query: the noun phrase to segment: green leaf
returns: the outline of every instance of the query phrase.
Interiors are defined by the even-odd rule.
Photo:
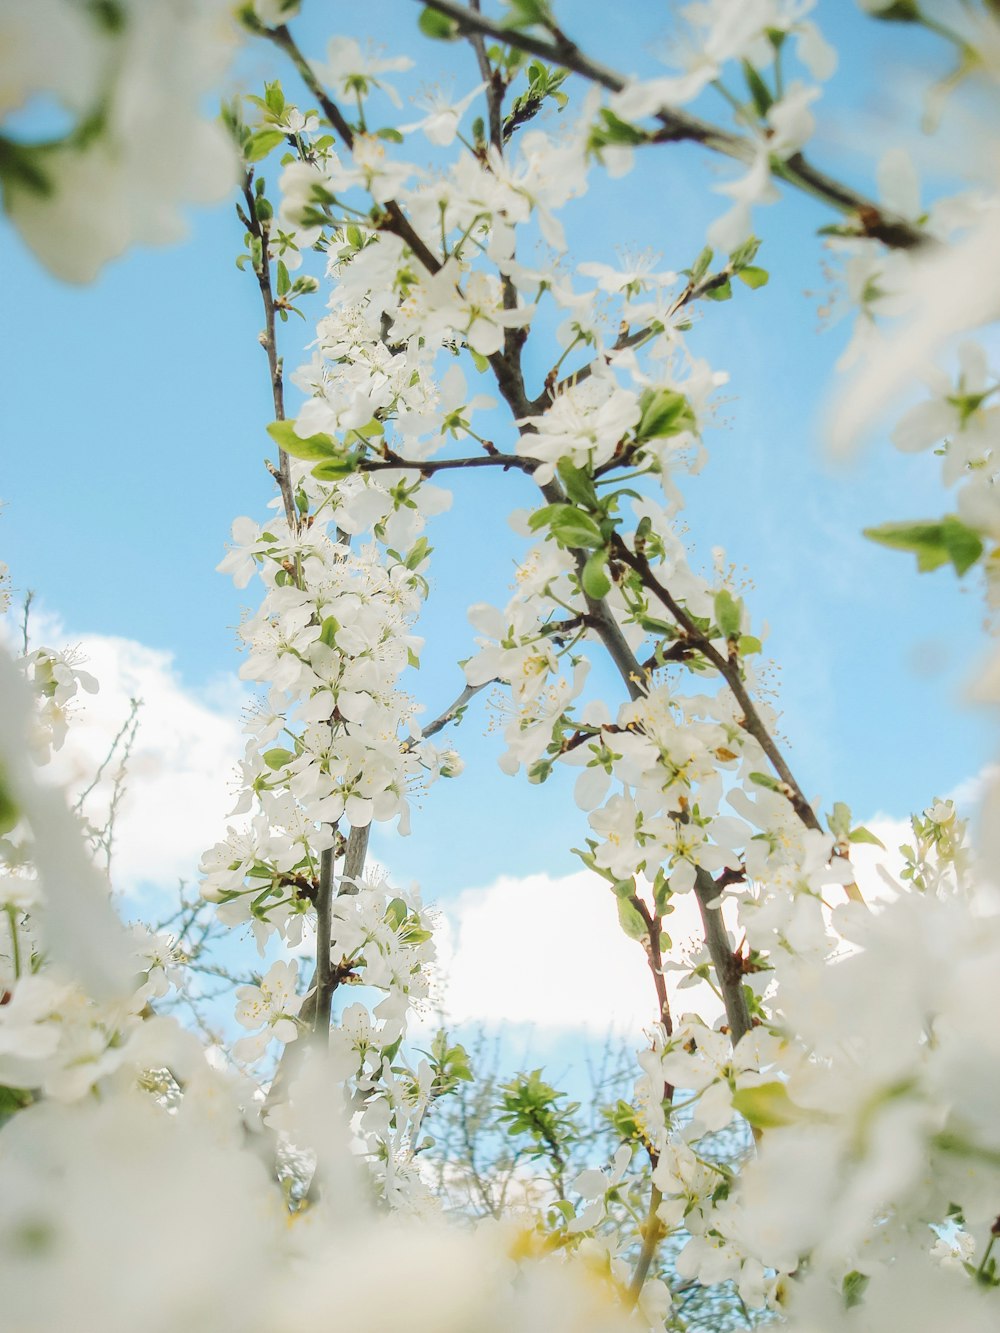
[[[715,595],[714,602],[715,621],[723,635],[728,639],[735,639],[739,636],[742,617],[741,603],[736,600],[727,589],[722,589]]]
[[[295,759],[295,754],[290,750],[278,747],[270,750],[263,754],[264,761],[271,770],[277,770],[285,767]]]
[[[771,791],[779,792],[779,785],[778,780],[768,774],[757,772],[752,772],[749,776],[751,781],[757,785]]]
[[[528,27],[540,24],[547,26],[552,20],[552,16],[547,0],[507,0],[509,12],[502,22],[503,27]]]
[[[838,838],[845,838],[849,836],[851,825],[851,812],[849,806],[843,802],[835,802],[832,814],[827,817],[828,826],[832,834]]]
[[[340,627],[339,623],[334,616],[326,616],[322,623],[319,641],[329,647],[335,647],[336,634]]]
[[[863,535],[869,539],[893,549],[908,551],[915,553],[920,572],[928,572],[950,562],[960,577],[981,557],[984,547],[979,535],[954,516],[947,516],[940,521],[894,522],[863,530]]]
[[[347,454],[325,460],[317,464],[311,471],[312,476],[319,480],[329,482],[336,482],[342,480],[356,470],[359,456],[355,454]]]
[[[773,97],[756,68],[748,61],[744,60],[742,64],[744,77],[755,108],[761,118],[765,117],[773,104]]]
[[[557,472],[570,500],[587,509],[597,509],[599,505],[598,497],[591,477],[585,470],[577,468],[568,458],[560,458],[557,463]]]
[[[800,1115],[799,1109],[791,1102],[784,1083],[776,1081],[737,1090],[732,1096],[733,1108],[756,1128],[764,1129],[779,1127],[793,1123]]]
[[[705,298],[711,300],[719,302],[729,300],[732,296],[732,291],[731,282],[727,279],[726,281],[710,288],[704,292]]]
[[[917,555],[918,568],[923,572],[933,570],[946,562],[948,557],[944,544],[942,524],[938,522],[929,521],[925,522],[894,522],[863,530],[863,535],[869,539],[893,549],[911,551]]]
[[[489,362],[487,358],[469,346],[468,348],[469,353],[478,372],[483,373],[489,369]]]
[[[955,516],[946,516],[942,522],[943,537],[948,556],[960,578],[979,560],[984,550],[983,542],[976,532]]]
[[[427,6],[422,11],[418,20],[418,28],[424,36],[437,40],[452,40],[458,35],[458,25],[456,21]]]
[[[531,531],[536,532],[550,523],[555,515],[566,506],[559,504],[551,504],[542,507],[534,512],[529,519],[529,527]]]
[[[276,269],[276,288],[279,296],[283,296],[287,294],[291,286],[291,282],[287,268],[283,260],[278,259]]]
[[[265,103],[269,110],[276,116],[281,116],[285,107],[285,99],[280,82],[276,80],[265,84]]]
[[[758,237],[751,235],[742,242],[730,255],[730,267],[735,271],[739,271],[752,264],[761,246],[761,242]]]
[[[737,271],[737,277],[745,284],[752,289],[756,289],[766,285],[769,279],[769,272],[761,267],[747,266]]]
[[[860,826],[850,831],[848,838],[851,843],[875,845],[886,851],[885,845],[877,836],[864,826]]]
[[[626,898],[618,897],[617,902],[619,921],[624,932],[629,938],[639,941],[646,939],[647,935],[647,928],[642,916],[633,904]]]
[[[661,438],[695,428],[695,419],[686,396],[668,387],[655,390],[645,390],[640,399],[641,416],[636,431],[636,439],[640,442],[656,438]]]
[[[34,1099],[34,1094],[29,1090],[4,1086],[0,1086],[0,1127],[19,1110],[30,1105]]]
[[[713,256],[713,250],[709,247],[705,247],[699,254],[692,267],[689,274],[692,284],[697,285],[708,272]]]
[[[747,656],[762,652],[762,644],[759,638],[752,635],[741,635],[738,641],[738,647],[741,656]]]
[[[609,556],[609,548],[605,546],[593,552],[588,558],[581,573],[581,584],[586,595],[597,601],[607,596],[612,586],[611,581],[606,571],[606,567]]]
[[[432,550],[426,538],[422,536],[417,539],[407,555],[405,562],[406,568],[412,571],[417,569],[430,554]]]
[[[559,544],[571,549],[584,548],[596,548],[604,545],[604,538],[596,522],[586,513],[569,505],[552,506],[555,511],[549,520],[550,529]]]
[[[598,149],[612,145],[637,146],[645,144],[649,136],[644,131],[621,119],[608,108],[603,108],[600,113],[598,122],[591,129],[589,141],[591,147]]]
[[[342,453],[342,448],[327,434],[318,434],[302,439],[295,433],[294,421],[274,421],[265,428],[282,450],[294,457],[308,461],[336,457]]]
[[[19,817],[18,808],[4,778],[2,770],[0,770],[0,835],[8,833],[17,824]]]
[[[845,1308],[850,1309],[860,1304],[870,1280],[869,1276],[857,1270],[854,1270],[844,1276],[842,1283],[842,1295]]]
[[[248,163],[254,163],[263,159],[277,146],[285,142],[285,133],[278,130],[263,130],[254,134],[250,140],[244,153],[245,159]]]
[[[920,22],[922,18],[917,0],[895,0],[895,2],[877,10],[869,11],[869,16],[879,21],[912,22]]]

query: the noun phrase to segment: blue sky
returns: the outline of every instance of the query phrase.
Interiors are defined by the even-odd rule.
[[[260,515],[272,491],[264,467],[270,406],[255,282],[234,267],[242,232],[230,208],[193,215],[190,240],[172,250],[135,252],[109,267],[93,288],[71,289],[48,279],[6,227],[5,393],[0,408],[3,454],[0,548],[19,586],[32,588],[73,632],[120,636],[173,654],[181,681],[195,693],[239,669],[232,628],[249,599],[214,571],[235,515]],[[903,814],[976,773],[995,753],[995,728],[961,702],[961,688],[980,649],[981,601],[947,572],[917,578],[910,558],[873,547],[858,535],[866,524],[944,512],[935,459],[902,457],[878,436],[850,469],[832,467],[822,453],[822,416],[848,323],[818,331],[817,309],[829,289],[815,228],[832,219],[823,206],[785,191],[779,204],[759,212],[760,262],[773,273],[769,287],[707,309],[691,339],[697,350],[731,375],[721,424],[708,433],[710,461],[702,477],[685,482],[691,537],[706,563],[716,543],[753,579],[747,595],[755,616],[772,627],[767,646],[779,665],[781,730],[806,791],[848,801],[859,815]],[[468,766],[464,779],[432,788],[407,845],[376,843],[406,878],[416,878],[434,898],[508,874],[570,873],[578,864],[568,850],[586,831],[563,782],[536,788],[501,776],[481,709],[456,734]],[[455,508],[430,533],[435,550],[421,691],[433,716],[461,687],[456,662],[473,642],[464,612],[471,601],[505,602],[517,548],[503,521],[508,509],[533,499],[525,479],[479,473],[454,479]],[[726,205],[710,188],[732,175],[731,167],[689,146],[648,149],[631,176],[611,182],[595,171],[590,193],[565,213],[573,258],[613,260],[618,246],[655,248],[667,267],[685,267],[701,247],[705,227]],[[841,53],[841,67],[823,95],[813,157],[860,188],[871,189],[872,152],[913,131],[919,109],[893,94],[886,74],[904,59],[941,73],[943,56],[919,34],[863,20],[845,0],[822,0],[818,19]],[[460,94],[477,80],[468,49],[423,41],[416,34],[413,0],[380,0],[365,7],[335,7],[342,31],[391,39],[391,51],[412,54],[418,67],[396,81],[405,97],[440,77]],[[642,73],[657,67],[645,45],[659,34],[644,5],[619,5],[608,28],[606,6],[578,0],[561,6],[568,28],[607,62]],[[320,57],[332,7],[308,1],[297,31],[306,53]],[[276,69],[270,55],[249,49],[240,67],[248,91]],[[282,330],[287,367],[296,365],[310,329],[290,324]]]

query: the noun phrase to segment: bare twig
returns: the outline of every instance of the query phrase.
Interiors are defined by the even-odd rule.
[[[488,59],[482,32],[470,32],[467,37],[475,53],[481,77],[486,85],[490,142],[497,151],[502,154],[504,143],[502,108],[504,89],[503,79],[499,70],[495,70]],[[480,13],[480,0],[470,0],[472,10],[476,13]]]
[[[416,470],[426,477],[442,471],[499,467],[505,471],[512,469],[530,473],[539,466],[539,460],[510,454],[493,453],[455,459],[419,460],[410,460],[394,454],[387,458],[372,458],[362,460],[357,467],[360,472],[375,472],[396,469]]]
[[[443,729],[458,717],[477,694],[489,685],[496,683],[496,677],[476,685],[466,685],[460,694],[448,708],[430,723],[421,729],[421,735],[420,740],[428,739]],[[403,749],[411,749],[420,741],[412,741],[405,744]]]
[[[30,610],[35,595],[33,590],[28,590],[25,596],[23,605],[22,628],[22,651],[24,656],[27,656],[29,649],[29,626]]]
[[[269,251],[270,233],[269,225],[258,218],[252,187],[253,173],[252,168],[245,173],[242,192],[246,206],[245,214],[240,210],[241,218],[260,246],[260,264],[253,264],[261,296],[265,322],[260,341],[267,355],[275,420],[285,420],[282,361],[278,354],[276,335],[276,308],[272,289]],[[278,468],[272,472],[279,487],[286,519],[292,532],[297,530],[298,525],[291,485],[288,455],[278,446]]]

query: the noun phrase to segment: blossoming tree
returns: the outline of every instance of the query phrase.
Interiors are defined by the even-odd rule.
[[[0,135],[4,208],[40,260],[65,279],[84,280],[133,242],[172,240],[180,205],[237,194],[245,272],[259,289],[272,414],[271,512],[237,519],[221,569],[260,600],[240,629],[243,677],[258,689],[231,829],[203,858],[201,893],[218,918],[276,961],[233,996],[242,1036],[224,1059],[161,1010],[185,960],[168,937],[117,921],[87,841],[100,842],[36,770],[62,740],[73,695],[97,684],[62,652],[44,647],[1,662],[0,779],[5,936],[0,946],[0,1178],[5,1199],[0,1291],[14,1329],[288,1329],[334,1322],[433,1329],[683,1327],[679,1288],[732,1283],[747,1324],[782,1312],[796,1330],[995,1327],[1000,1191],[1000,916],[990,873],[998,849],[995,789],[975,845],[948,801],[915,816],[903,874],[873,903],[857,887],[851,848],[873,838],[842,802],[818,810],[794,774],[760,681],[763,640],[721,559],[705,575],[680,526],[685,475],[703,464],[702,429],[725,376],[692,354],[685,337],[692,314],[763,286],[754,211],[797,189],[821,199],[858,319],[833,437],[844,445],[929,365],[931,396],[899,420],[900,449],[939,449],[955,513],[871,530],[874,540],[915,553],[920,569],[981,570],[991,600],[1000,538],[993,452],[998,420],[988,338],[971,339],[998,316],[995,161],[985,158],[974,190],[924,203],[908,159],[891,157],[878,201],[827,175],[807,153],[819,88],[837,62],[803,0],[703,1],[682,6],[683,41],[662,77],[636,81],[579,48],[548,0],[515,0],[494,10],[442,0],[413,9],[423,36],[468,47],[470,85],[455,102],[433,96],[416,122],[380,124],[393,73],[408,62],[333,34],[325,55],[299,48],[295,0],[262,0],[238,8],[192,0],[12,0],[1,15],[4,111],[42,90],[59,96],[73,123],[49,143]],[[539,1071],[505,1088],[501,1119],[549,1169],[496,1226],[448,1220],[423,1159],[435,1105],[473,1075],[463,1048],[442,1037],[424,1054],[407,1042],[407,1023],[433,977],[433,924],[418,898],[371,874],[367,840],[373,821],[409,829],[411,793],[462,773],[449,730],[484,687],[506,693],[504,772],[540,783],[560,765],[575,769],[581,859],[606,885],[649,976],[649,1032],[631,1097],[612,1110],[614,1151],[573,1176],[575,1120]],[[469,608],[476,643],[433,721],[423,722],[417,629],[431,569],[433,524],[471,469],[489,469],[501,507],[514,475],[534,487],[534,505],[512,516],[526,547],[510,602]],[[621,270],[568,253],[560,213],[597,172],[657,171],[647,147],[687,140],[736,164],[703,250]],[[934,117],[966,94],[979,115],[996,112],[1000,24],[995,3],[864,2],[873,21],[925,27],[956,52],[955,74],[928,95]],[[240,39],[272,54],[276,78],[210,122],[201,112]],[[321,306],[312,359],[291,374],[303,405],[288,415],[281,324]],[[695,900],[703,946],[679,957],[669,936],[671,913]],[[749,1148],[738,1163],[713,1151],[712,1136],[742,1123]],[[712,87],[725,122],[702,120],[687,105]],[[669,974],[692,984],[693,1009],[677,1014]],[[356,985],[364,999],[341,1008],[334,996]],[[996,698],[995,663],[981,689]]]

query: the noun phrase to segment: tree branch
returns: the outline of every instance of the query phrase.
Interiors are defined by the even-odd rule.
[[[772,173],[780,179],[834,207],[840,212],[857,217],[863,235],[876,239],[891,248],[913,248],[931,243],[928,237],[904,218],[893,215],[865,196],[836,181],[811,164],[800,152],[785,161],[772,162]],[[540,39],[518,29],[505,27],[452,0],[419,0],[456,22],[462,36],[477,32],[564,67],[611,92],[619,92],[627,85],[624,75],[589,57],[559,29],[551,29],[551,40]],[[738,161],[749,163],[755,158],[754,142],[675,108],[663,107],[655,114],[665,133],[657,136],[658,141],[692,141]]]
[[[490,467],[500,467],[506,471],[512,468],[530,473],[539,466],[539,460],[502,453],[493,453],[455,459],[421,460],[410,460],[394,454],[387,458],[365,459],[359,463],[358,470],[364,472],[374,472],[398,469],[418,471],[424,475],[429,476],[441,471]]]
[[[425,740],[436,734],[456,719],[459,713],[465,709],[472,698],[487,686],[496,682],[496,677],[476,685],[466,685],[458,697],[448,708],[426,727],[422,728],[421,740]],[[415,741],[408,743],[405,748],[409,749],[420,741]]]
[[[252,189],[253,171],[250,167],[244,177],[242,192],[246,205],[246,214],[242,218],[250,232],[259,242],[261,255],[260,266],[253,265],[263,304],[265,324],[260,340],[267,355],[275,420],[285,420],[282,361],[277,352],[275,306],[271,283],[269,248],[269,225],[258,218]],[[290,531],[295,532],[299,528],[291,487],[289,463],[287,453],[279,445],[277,470],[271,469],[279,488],[286,518]]]
[[[316,963],[314,977],[315,998],[312,1019],[312,1031],[323,1045],[327,1044],[329,1039],[330,1009],[333,991],[331,967],[332,899],[334,856],[334,847],[330,846],[321,852],[319,884],[316,899]]]
[[[495,70],[488,59],[482,32],[474,32],[467,35],[476,56],[481,77],[486,84],[490,142],[497,151],[502,154],[504,143],[502,107],[504,89],[502,77],[499,70]],[[480,0],[470,0],[472,10],[476,13],[480,13]]]
[[[821,824],[759,714],[744,684],[738,664],[721,654],[671,594],[659,581],[645,556],[632,551],[616,533],[612,540],[612,546],[617,557],[639,574],[643,586],[665,606],[683,633],[689,646],[696,648],[716,669],[722,676],[743,712],[739,725],[757,740],[780,780],[780,789],[789,801],[801,821],[807,828],[822,831]]]

